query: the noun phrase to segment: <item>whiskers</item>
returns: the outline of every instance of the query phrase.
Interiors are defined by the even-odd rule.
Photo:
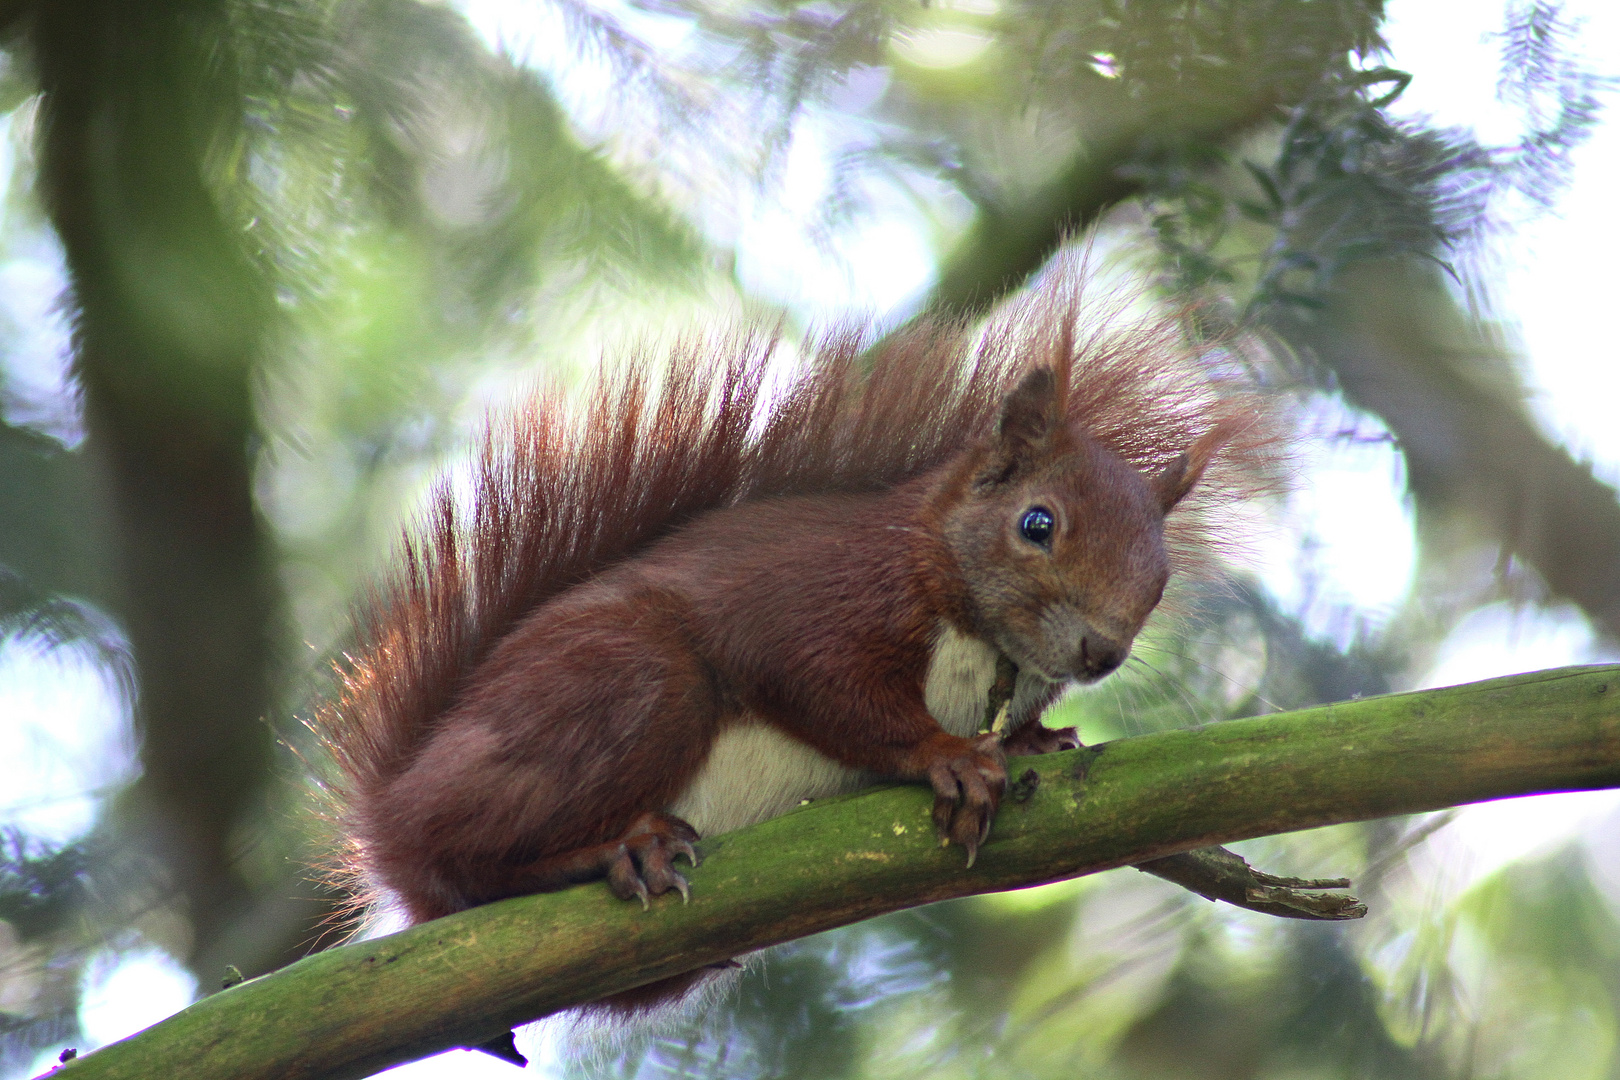
[[[1227,687],[1237,692],[1236,699],[1240,701],[1252,699],[1258,702],[1269,711],[1281,711],[1281,706],[1260,693],[1264,678],[1264,667],[1261,672],[1261,678],[1252,682],[1237,679],[1218,667],[1200,660],[1194,655],[1164,646],[1151,643],[1139,643],[1137,648],[1155,651],[1191,665],[1220,681]],[[1230,645],[1231,641],[1212,642],[1195,639],[1186,639],[1188,644],[1214,648]],[[1166,677],[1145,659],[1137,657],[1133,651],[1132,659],[1136,659],[1162,677]]]
[[[1250,684],[1180,646],[1215,648],[1229,643],[1189,640],[1172,644],[1139,642],[1118,672],[1073,699],[1075,704],[1099,723],[1126,736],[1205,724],[1230,717],[1232,704],[1255,701],[1265,711],[1277,711],[1278,706],[1262,693],[1260,679]]]

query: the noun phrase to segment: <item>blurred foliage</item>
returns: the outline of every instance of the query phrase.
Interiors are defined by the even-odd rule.
[[[1512,3],[1502,35],[1502,96],[1525,114],[1523,138],[1506,147],[1389,115],[1409,76],[1386,63],[1378,0],[749,0],[553,0],[573,53],[547,73],[488,47],[454,8],[413,0],[0,0],[0,102],[9,172],[0,209],[0,274],[13,267],[72,285],[62,311],[0,295],[0,634],[90,649],[131,691],[145,770],[86,837],[53,846],[11,834],[0,848],[0,1069],[15,1074],[42,1048],[69,1042],[88,959],[155,943],[213,984],[227,961],[253,974],[310,947],[331,901],[301,880],[321,837],[305,813],[298,710],[321,685],[322,659],[342,646],[343,608],[375,572],[427,476],[463,445],[480,409],[540,369],[565,380],[590,349],[631,329],[745,311],[794,324],[740,283],[729,247],[749,203],[780,191],[805,130],[829,142],[834,172],[809,231],[828,248],[888,184],[931,226],[943,254],[934,305],[977,313],[1029,278],[1083,225],[1209,323],[1189,332],[1250,332],[1275,347],[1274,384],[1360,408],[1396,442],[1419,503],[1421,591],[1395,613],[1285,610],[1252,581],[1196,599],[1189,619],[1152,628],[1126,672],[1060,707],[1089,741],[1398,689],[1466,612],[1504,597],[1527,606],[1566,596],[1601,628],[1620,632],[1620,511],[1612,493],[1529,424],[1512,358],[1493,329],[1481,251],[1519,217],[1553,206],[1612,81],[1579,60],[1575,27],[1553,3]],[[1440,821],[1374,823],[1255,843],[1245,852],[1271,870],[1354,875],[1375,914],[1358,926],[1298,926],[1218,907],[1132,871],[906,913],[781,948],[721,1004],[654,1040],[580,1047],[569,1073],[612,1076],[1603,1077],[1620,1070],[1615,900],[1577,848],[1446,891]],[[1531,544],[1524,486],[1563,493],[1582,526]],[[15,357],[74,349],[73,371],[55,391],[27,382]],[[1441,452],[1484,430],[1528,439],[1455,466]],[[213,652],[236,657],[230,680],[201,682]],[[688,32],[666,49],[641,40],[653,22]],[[584,107],[574,86],[606,72],[609,91]],[[1511,469],[1534,457],[1546,470],[1517,480]]]
[[[786,946],[749,974],[730,1003],[677,1032],[575,1059],[574,1075],[836,1078],[853,1076],[1094,1077],[1149,1080],[1298,1077],[1460,1078],[1482,1076],[1607,1077],[1615,1055],[1615,909],[1596,889],[1581,854],[1568,849],[1488,876],[1442,911],[1429,907],[1414,924],[1391,889],[1422,891],[1423,882],[1381,883],[1372,921],[1352,927],[1290,923],[1216,907],[1146,876],[1110,877],[940,905]],[[1365,881],[1381,870],[1406,874],[1403,846],[1426,839],[1382,823],[1308,838],[1340,870],[1348,859],[1364,859]]]
[[[82,841],[48,849],[12,830],[0,837],[0,1066],[8,1075],[28,1065],[39,1050],[72,1038],[77,1031],[79,969],[86,955],[84,916],[95,904],[93,865],[100,853]]]

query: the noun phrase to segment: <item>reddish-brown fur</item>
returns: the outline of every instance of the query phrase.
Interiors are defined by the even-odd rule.
[[[765,399],[769,338],[740,336],[714,355],[689,347],[674,356],[659,394],[636,369],[608,377],[577,421],[545,398],[492,429],[480,456],[468,519],[447,487],[435,494],[425,539],[407,539],[396,582],[369,608],[362,647],[345,668],[342,696],[317,717],[340,771],[332,787],[354,875],[420,921],[506,896],[605,877],[621,897],[687,888],[672,864],[697,836],[668,812],[727,726],[755,718],[844,765],[934,785],[940,833],[974,851],[987,833],[1006,775],[996,739],[948,734],[924,706],[923,683],[942,627],[989,644],[1055,684],[1096,679],[1118,665],[1174,570],[1191,571],[1210,558],[1209,509],[1264,483],[1271,435],[1254,402],[1189,364],[1174,321],[1141,321],[1075,343],[1073,314],[1037,298],[995,324],[975,344],[965,328],[935,325],[908,331],[870,356],[856,334],[832,337],[785,394]],[[1032,503],[1051,508],[1058,526],[1049,550],[1019,538],[1018,517]],[[1024,752],[1058,745],[1026,724],[1011,743]],[[1202,475],[1198,494],[1165,519]]]

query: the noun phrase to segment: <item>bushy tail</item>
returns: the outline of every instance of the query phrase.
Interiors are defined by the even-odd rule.
[[[742,333],[705,346],[686,342],[660,367],[639,358],[603,375],[583,407],[572,409],[561,395],[541,395],[489,425],[466,485],[441,480],[418,527],[407,532],[390,579],[366,599],[357,620],[358,647],[339,665],[340,695],[317,711],[313,724],[337,769],[327,785],[331,814],[347,845],[338,871],[366,903],[368,803],[410,760],[473,668],[526,612],[708,510],[775,495],[879,489],[913,478],[989,432],[1005,394],[1031,364],[1051,364],[1069,375],[1070,414],[1106,444],[1145,470],[1156,470],[1217,424],[1232,429],[1205,479],[1197,510],[1172,517],[1171,549],[1182,568],[1208,563],[1214,551],[1208,510],[1266,484],[1271,431],[1256,400],[1193,359],[1174,318],[1114,319],[1077,339],[1078,298],[1048,289],[1011,306],[977,336],[962,324],[920,323],[872,347],[860,331],[829,334],[791,377],[781,378],[785,351],[771,334]]]

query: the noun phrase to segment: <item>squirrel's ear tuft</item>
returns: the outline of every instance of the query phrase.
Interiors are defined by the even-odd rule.
[[[1054,370],[1041,366],[1030,371],[1003,401],[990,467],[981,477],[981,484],[1003,483],[1050,448],[1052,441],[1065,422],[1062,389]]]
[[[1193,475],[1189,455],[1184,452],[1167,464],[1150,482],[1162,512],[1167,513],[1194,487],[1199,476]]]
[[[1215,454],[1232,434],[1224,425],[1218,425],[1202,436],[1161,470],[1150,482],[1163,512],[1167,514],[1196,486]]]

